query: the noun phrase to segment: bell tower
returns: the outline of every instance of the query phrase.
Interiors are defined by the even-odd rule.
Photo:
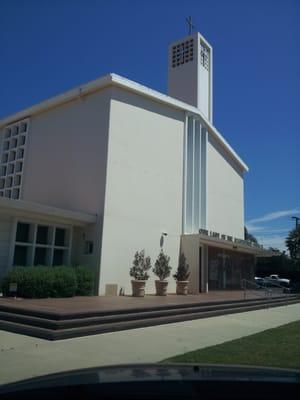
[[[213,51],[211,46],[200,33],[194,32],[186,37],[173,43],[169,46],[168,61],[168,95],[183,101],[198,108],[211,123],[213,119],[213,93],[212,95],[213,79],[212,73],[213,67]]]

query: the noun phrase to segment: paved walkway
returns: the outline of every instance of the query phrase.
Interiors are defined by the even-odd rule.
[[[66,370],[124,363],[157,362],[172,356],[252,334],[300,319],[300,304],[292,305],[203,319],[137,329],[51,342],[22,335],[0,331],[0,384],[11,382],[27,378]]]

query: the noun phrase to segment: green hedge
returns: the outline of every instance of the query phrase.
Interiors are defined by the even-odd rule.
[[[10,283],[17,283],[17,296],[27,298],[67,297],[71,297],[77,295],[91,295],[93,287],[93,275],[90,269],[82,266],[76,267],[60,266],[54,267],[37,266],[33,267],[15,267],[3,278],[1,285],[4,296],[10,296],[9,287]]]
[[[93,294],[94,280],[94,275],[92,271],[88,268],[84,266],[75,266],[74,269],[76,275],[77,285],[76,295],[81,296],[87,296]]]

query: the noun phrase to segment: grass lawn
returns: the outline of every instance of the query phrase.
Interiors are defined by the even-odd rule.
[[[252,335],[227,342],[223,344],[213,346],[179,355],[163,361],[165,362],[202,363],[231,364],[244,364],[262,366],[289,368],[300,368],[300,321],[296,321],[276,328],[271,329]]]

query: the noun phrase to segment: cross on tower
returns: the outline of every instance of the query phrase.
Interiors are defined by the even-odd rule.
[[[192,23],[192,18],[190,15],[187,19],[186,17],[186,23],[187,21],[189,31],[189,35],[193,34],[192,33],[192,30],[195,28],[193,24]]]

